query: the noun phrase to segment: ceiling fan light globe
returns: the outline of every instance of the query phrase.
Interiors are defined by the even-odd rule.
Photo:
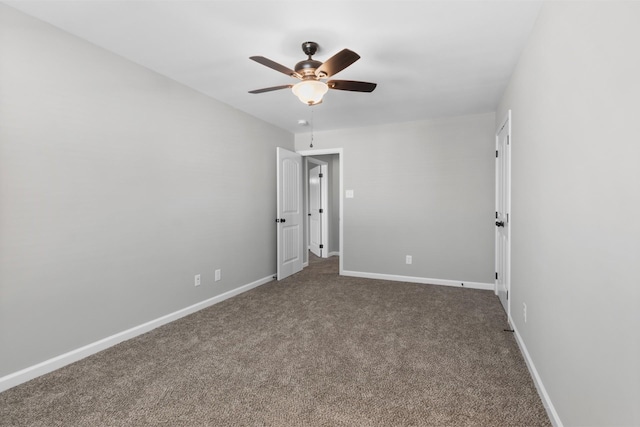
[[[321,102],[324,95],[328,90],[327,84],[321,81],[315,80],[304,80],[294,85],[292,88],[293,93],[305,104],[310,105],[314,105]]]

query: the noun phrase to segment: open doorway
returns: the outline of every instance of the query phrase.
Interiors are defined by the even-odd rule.
[[[327,224],[325,228],[327,236],[323,248],[322,254],[330,258],[339,257],[339,273],[341,274],[343,270],[342,248],[343,244],[342,209],[343,177],[342,149],[311,149],[297,152],[305,159],[305,169],[303,173],[303,186],[305,210],[304,214],[305,222],[304,240],[303,248],[310,248],[309,201],[310,190],[308,185],[311,170],[317,165],[323,163],[327,164],[327,178],[325,182],[327,191],[326,216]],[[304,266],[309,265],[310,251],[304,250]]]

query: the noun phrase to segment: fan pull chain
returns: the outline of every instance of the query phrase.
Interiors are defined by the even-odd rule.
[[[311,107],[311,137],[310,148],[313,148],[313,137],[314,139],[313,130],[313,122],[314,124],[313,115],[313,106],[309,106]]]

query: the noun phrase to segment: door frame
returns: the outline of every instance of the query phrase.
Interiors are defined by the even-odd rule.
[[[343,275],[344,257],[344,253],[343,210],[343,201],[344,189],[343,185],[344,177],[344,163],[343,148],[330,148],[326,149],[316,149],[298,150],[297,153],[304,157],[311,156],[316,156],[328,154],[338,154],[339,172],[339,192],[340,194],[339,201],[339,274]]]
[[[328,163],[309,156],[304,158],[305,160],[305,175],[304,180],[307,191],[305,193],[305,205],[308,210],[310,203],[310,192],[309,173],[312,168],[308,166],[311,163],[320,167],[320,171],[323,175],[324,181],[321,181],[320,198],[320,207],[323,211],[320,217],[321,223],[321,242],[324,250],[321,250],[322,258],[327,258],[329,250],[328,215],[329,214],[328,207]],[[307,226],[307,250],[309,250],[310,244],[310,237],[311,233],[310,226],[309,215],[307,210],[306,222]]]
[[[511,201],[511,192],[512,164],[511,160],[512,124],[512,116],[510,108],[497,128],[495,135],[496,150],[495,191],[495,198],[496,218],[498,214],[499,192],[500,184],[499,179],[503,178],[503,184],[506,188],[505,192],[507,193],[505,211],[504,213],[506,217],[505,226],[508,227],[508,237],[506,241],[504,269],[504,277],[503,279],[507,293],[506,302],[506,312],[509,323],[511,321],[511,302],[512,298],[511,291],[511,250],[512,228]],[[507,139],[508,148],[503,157],[507,163],[506,172],[502,178],[499,173],[498,158],[499,137],[506,125]],[[498,283],[499,250],[498,245],[499,235],[498,228],[496,225],[495,232],[495,265],[496,277],[494,291],[497,296],[499,294]]]

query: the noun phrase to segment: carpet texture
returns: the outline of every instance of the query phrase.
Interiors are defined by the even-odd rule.
[[[496,296],[489,291],[342,277],[338,276],[338,258],[324,260],[312,257],[309,267],[284,281],[272,282],[150,332],[0,394],[0,426],[547,426],[551,425],[512,334],[503,331],[509,324]]]

